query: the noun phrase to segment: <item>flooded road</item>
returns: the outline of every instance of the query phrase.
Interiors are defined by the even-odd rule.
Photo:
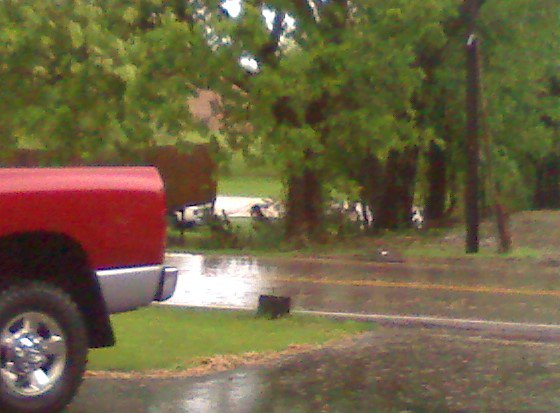
[[[533,266],[525,264],[487,266],[481,263],[415,266],[397,263],[321,260],[262,260],[246,257],[209,257],[186,254],[168,254],[166,262],[179,268],[179,279],[175,295],[168,302],[175,305],[255,308],[260,294],[290,295],[295,309],[343,312],[418,315],[457,318],[472,318],[503,321],[558,324],[560,320],[558,305],[560,301],[560,277],[558,268],[554,265]]]
[[[534,342],[505,334],[501,336],[484,331],[378,327],[371,332],[333,347],[268,363],[199,377],[127,380],[88,378],[67,413],[211,413],[404,412],[536,411],[560,411],[560,346],[558,342]],[[321,260],[267,260],[239,257],[208,257],[186,254],[168,254],[166,261],[180,270],[176,293],[169,302],[175,305],[256,308],[259,294],[290,295],[296,309],[369,314],[423,315],[456,318],[559,324],[560,278],[557,263],[434,263],[411,266],[404,263],[393,264],[372,262]]]
[[[386,329],[380,328],[345,344],[259,366],[247,367],[227,372],[198,377],[170,379],[145,379],[133,380],[87,379],[78,397],[66,413],[245,413],[388,412],[483,412],[560,411],[560,405],[560,349],[560,345],[497,340],[450,331],[411,329]]]
[[[175,294],[168,302],[169,304],[203,306],[217,306],[252,307],[257,303],[259,292],[271,292],[275,290],[274,276],[276,272],[275,268],[262,265],[255,259],[242,257],[220,258],[209,258],[202,255],[178,254],[167,254],[165,263],[179,268],[179,276]]]

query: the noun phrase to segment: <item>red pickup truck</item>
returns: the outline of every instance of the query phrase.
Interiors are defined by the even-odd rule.
[[[109,314],[130,310],[169,298],[174,291],[177,279],[177,269],[163,267],[165,240],[165,221],[166,207],[163,183],[156,169],[144,167],[93,167],[89,168],[19,168],[0,169],[0,413],[49,413],[62,410],[74,396],[82,380],[87,360],[87,349],[112,346],[115,341],[109,318]]]

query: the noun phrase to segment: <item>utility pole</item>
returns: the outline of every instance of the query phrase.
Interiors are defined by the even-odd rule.
[[[477,253],[479,249],[479,224],[480,220],[479,201],[479,189],[480,185],[479,170],[480,156],[479,152],[480,106],[480,97],[479,42],[477,36],[477,22],[480,6],[479,0],[464,0],[464,9],[467,25],[466,60],[467,58],[466,107],[467,120],[466,133],[467,166],[465,198],[466,232],[466,253]]]

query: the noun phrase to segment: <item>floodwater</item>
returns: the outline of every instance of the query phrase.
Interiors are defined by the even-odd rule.
[[[88,378],[74,403],[67,409],[68,413],[209,413],[388,412],[547,411],[560,411],[560,397],[557,390],[560,385],[560,344],[496,339],[482,332],[430,329],[388,329],[380,327],[347,343],[269,363],[200,377],[122,380]],[[290,295],[296,309],[410,315],[427,315],[460,318],[559,324],[558,301],[560,294],[560,280],[557,263],[475,262],[466,263],[454,262],[410,266],[405,263],[387,263],[313,259],[269,260],[240,257],[209,257],[187,254],[169,254],[166,262],[179,268],[178,287],[169,304],[189,306],[218,306],[256,308],[259,294]]]
[[[167,303],[175,305],[256,308],[259,294],[291,296],[294,309],[343,312],[418,315],[458,318],[475,318],[489,320],[559,324],[558,300],[560,296],[560,279],[557,266],[539,266],[515,263],[493,264],[452,263],[439,265],[409,266],[404,263],[387,263],[312,259],[308,260],[276,260],[245,257],[210,257],[188,254],[168,254],[166,263],[179,268],[179,278],[176,293]]]
[[[179,270],[179,276],[175,294],[166,303],[179,305],[202,306],[229,306],[245,308],[255,306],[260,292],[274,292],[274,280],[275,268],[262,265],[255,259],[242,257],[220,258],[210,258],[202,255],[180,254],[168,254],[166,258],[166,264],[176,266]]]
[[[380,328],[343,345],[293,357],[266,365],[242,368],[232,371],[199,377],[168,379],[113,380],[107,379],[88,379],[67,413],[236,413],[395,412],[452,412],[559,411],[560,361],[559,345],[496,340],[448,331],[395,329]]]

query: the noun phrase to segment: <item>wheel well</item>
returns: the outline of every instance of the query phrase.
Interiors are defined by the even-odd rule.
[[[69,294],[81,311],[87,326],[89,335],[89,343],[92,348],[109,346],[114,344],[114,338],[108,315],[99,284],[89,262],[87,254],[78,242],[63,234],[47,232],[31,232],[10,235],[0,238],[0,287],[5,287],[17,282],[34,281],[40,281],[54,284]]]

